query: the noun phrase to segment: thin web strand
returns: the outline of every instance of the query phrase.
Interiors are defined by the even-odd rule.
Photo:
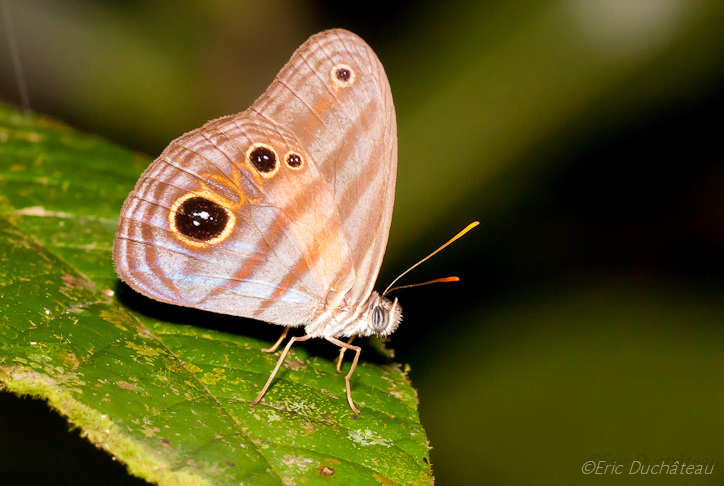
[[[9,0],[2,0],[3,15],[6,26],[9,47],[14,69],[23,111],[26,116],[30,115],[30,105],[27,86],[22,68],[17,41],[17,37],[14,28],[10,7]]]

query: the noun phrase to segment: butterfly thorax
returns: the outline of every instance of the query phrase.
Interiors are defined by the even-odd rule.
[[[305,326],[306,333],[318,337],[350,337],[354,335],[363,336],[376,335],[381,337],[386,336],[395,331],[402,319],[401,309],[396,298],[393,302],[381,296],[376,292],[372,292],[368,300],[363,304],[355,306],[345,306],[344,304],[327,309],[311,322]]]

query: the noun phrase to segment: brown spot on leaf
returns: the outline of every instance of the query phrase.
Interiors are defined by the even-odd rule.
[[[303,362],[299,361],[291,361],[290,359],[286,359],[284,362],[285,366],[293,370],[293,371],[297,371],[301,369],[305,369],[308,367]]]
[[[83,287],[81,279],[78,278],[72,275],[66,273],[62,276],[62,280],[64,284],[75,288],[79,288]]]
[[[156,433],[160,431],[160,429],[156,427],[146,427],[141,431],[148,437],[154,437]]]
[[[79,366],[79,362],[74,352],[70,352],[64,355],[61,353],[63,361],[63,365],[70,368],[74,372]]]
[[[122,388],[130,391],[134,391],[135,389],[135,385],[127,382],[125,381],[118,381],[117,380],[116,385]]]
[[[320,476],[324,476],[328,477],[332,476],[335,472],[336,471],[332,468],[327,466],[321,465],[320,466],[317,470],[319,471]]]
[[[308,435],[314,433],[314,426],[312,422],[302,421],[301,424],[304,430],[305,430],[305,434]]]

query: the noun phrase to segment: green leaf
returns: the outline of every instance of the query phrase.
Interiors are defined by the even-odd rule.
[[[343,376],[336,373],[333,362],[308,354],[303,346],[295,347],[263,401],[252,409],[249,405],[270,373],[277,357],[259,351],[270,343],[246,336],[171,323],[151,317],[132,304],[124,305],[113,290],[119,285],[110,260],[116,221],[121,204],[150,160],[43,118],[28,118],[0,104],[0,386],[14,393],[43,398],[92,442],[125,463],[132,474],[160,484],[432,484],[426,437],[418,418],[416,393],[399,366],[361,362],[351,383],[355,399],[362,412],[358,418],[346,402]]]

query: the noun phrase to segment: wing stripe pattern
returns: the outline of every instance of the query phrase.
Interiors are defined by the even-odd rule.
[[[324,202],[326,189],[312,177],[297,181],[291,192],[287,188],[279,194],[294,198],[279,204],[268,196],[275,194],[264,184],[271,184],[248,168],[228,163],[245,155],[242,145],[261,140],[288,149],[294,136],[284,133],[275,126],[259,126],[260,120],[247,120],[241,123],[233,117],[228,124],[213,122],[203,130],[190,133],[170,146],[139,182],[133,197],[127,201],[119,229],[116,255],[117,267],[129,274],[127,280],[144,293],[174,303],[183,300],[196,307],[204,307],[204,301],[214,301],[223,294],[241,292],[264,298],[264,302],[243,310],[244,314],[278,318],[271,304],[289,292],[297,302],[299,291],[307,292],[308,298],[304,301],[318,307],[325,293],[341,273],[341,265],[330,264],[322,258],[322,252],[312,245],[314,237],[337,243],[338,262],[343,259],[339,226],[331,196],[326,196],[327,211],[307,217],[310,228],[298,224],[306,219],[294,211],[308,200]],[[241,244],[246,242],[243,263],[236,264],[237,272],[228,276],[228,265],[207,264],[205,270],[198,261],[180,268],[172,263],[179,258],[171,258],[170,252],[189,257],[198,253],[199,249],[189,249],[174,238],[168,225],[168,212],[176,199],[189,192],[203,196],[209,187],[232,202],[230,210],[253,232],[210,249],[206,253],[216,253],[229,249],[227,243]],[[201,277],[226,279],[225,285],[199,285],[193,298],[179,288]],[[143,258],[129,259],[127,247],[134,243],[145,243],[134,252]],[[234,256],[214,254],[213,261],[234,262]],[[269,291],[261,291],[258,285],[250,290],[249,283],[264,282]],[[152,286],[140,281],[154,273],[162,273],[152,279]],[[307,241],[306,251],[299,251],[299,240]],[[283,167],[284,178],[290,176],[287,169]],[[258,201],[244,200],[247,194]],[[237,313],[226,306],[226,313]],[[190,277],[191,267],[196,277]],[[149,208],[149,202],[158,207]],[[158,260],[161,252],[165,259]]]
[[[383,69],[376,56],[362,40],[348,32],[336,30],[315,35],[298,50],[266,93],[255,103],[254,108],[273,122],[281,122],[307,144],[309,151],[319,159],[321,171],[333,192],[355,267],[356,283],[347,298],[352,307],[367,299],[373,287],[387,242],[393,201],[396,172],[396,124],[389,86]],[[330,77],[331,69],[339,63],[352,66],[358,77],[351,87],[335,89]],[[327,116],[324,126],[318,126],[319,112],[325,110],[333,111],[334,122]],[[306,141],[310,132],[316,135]],[[303,97],[304,103],[296,102]],[[341,134],[339,126],[345,127]]]

